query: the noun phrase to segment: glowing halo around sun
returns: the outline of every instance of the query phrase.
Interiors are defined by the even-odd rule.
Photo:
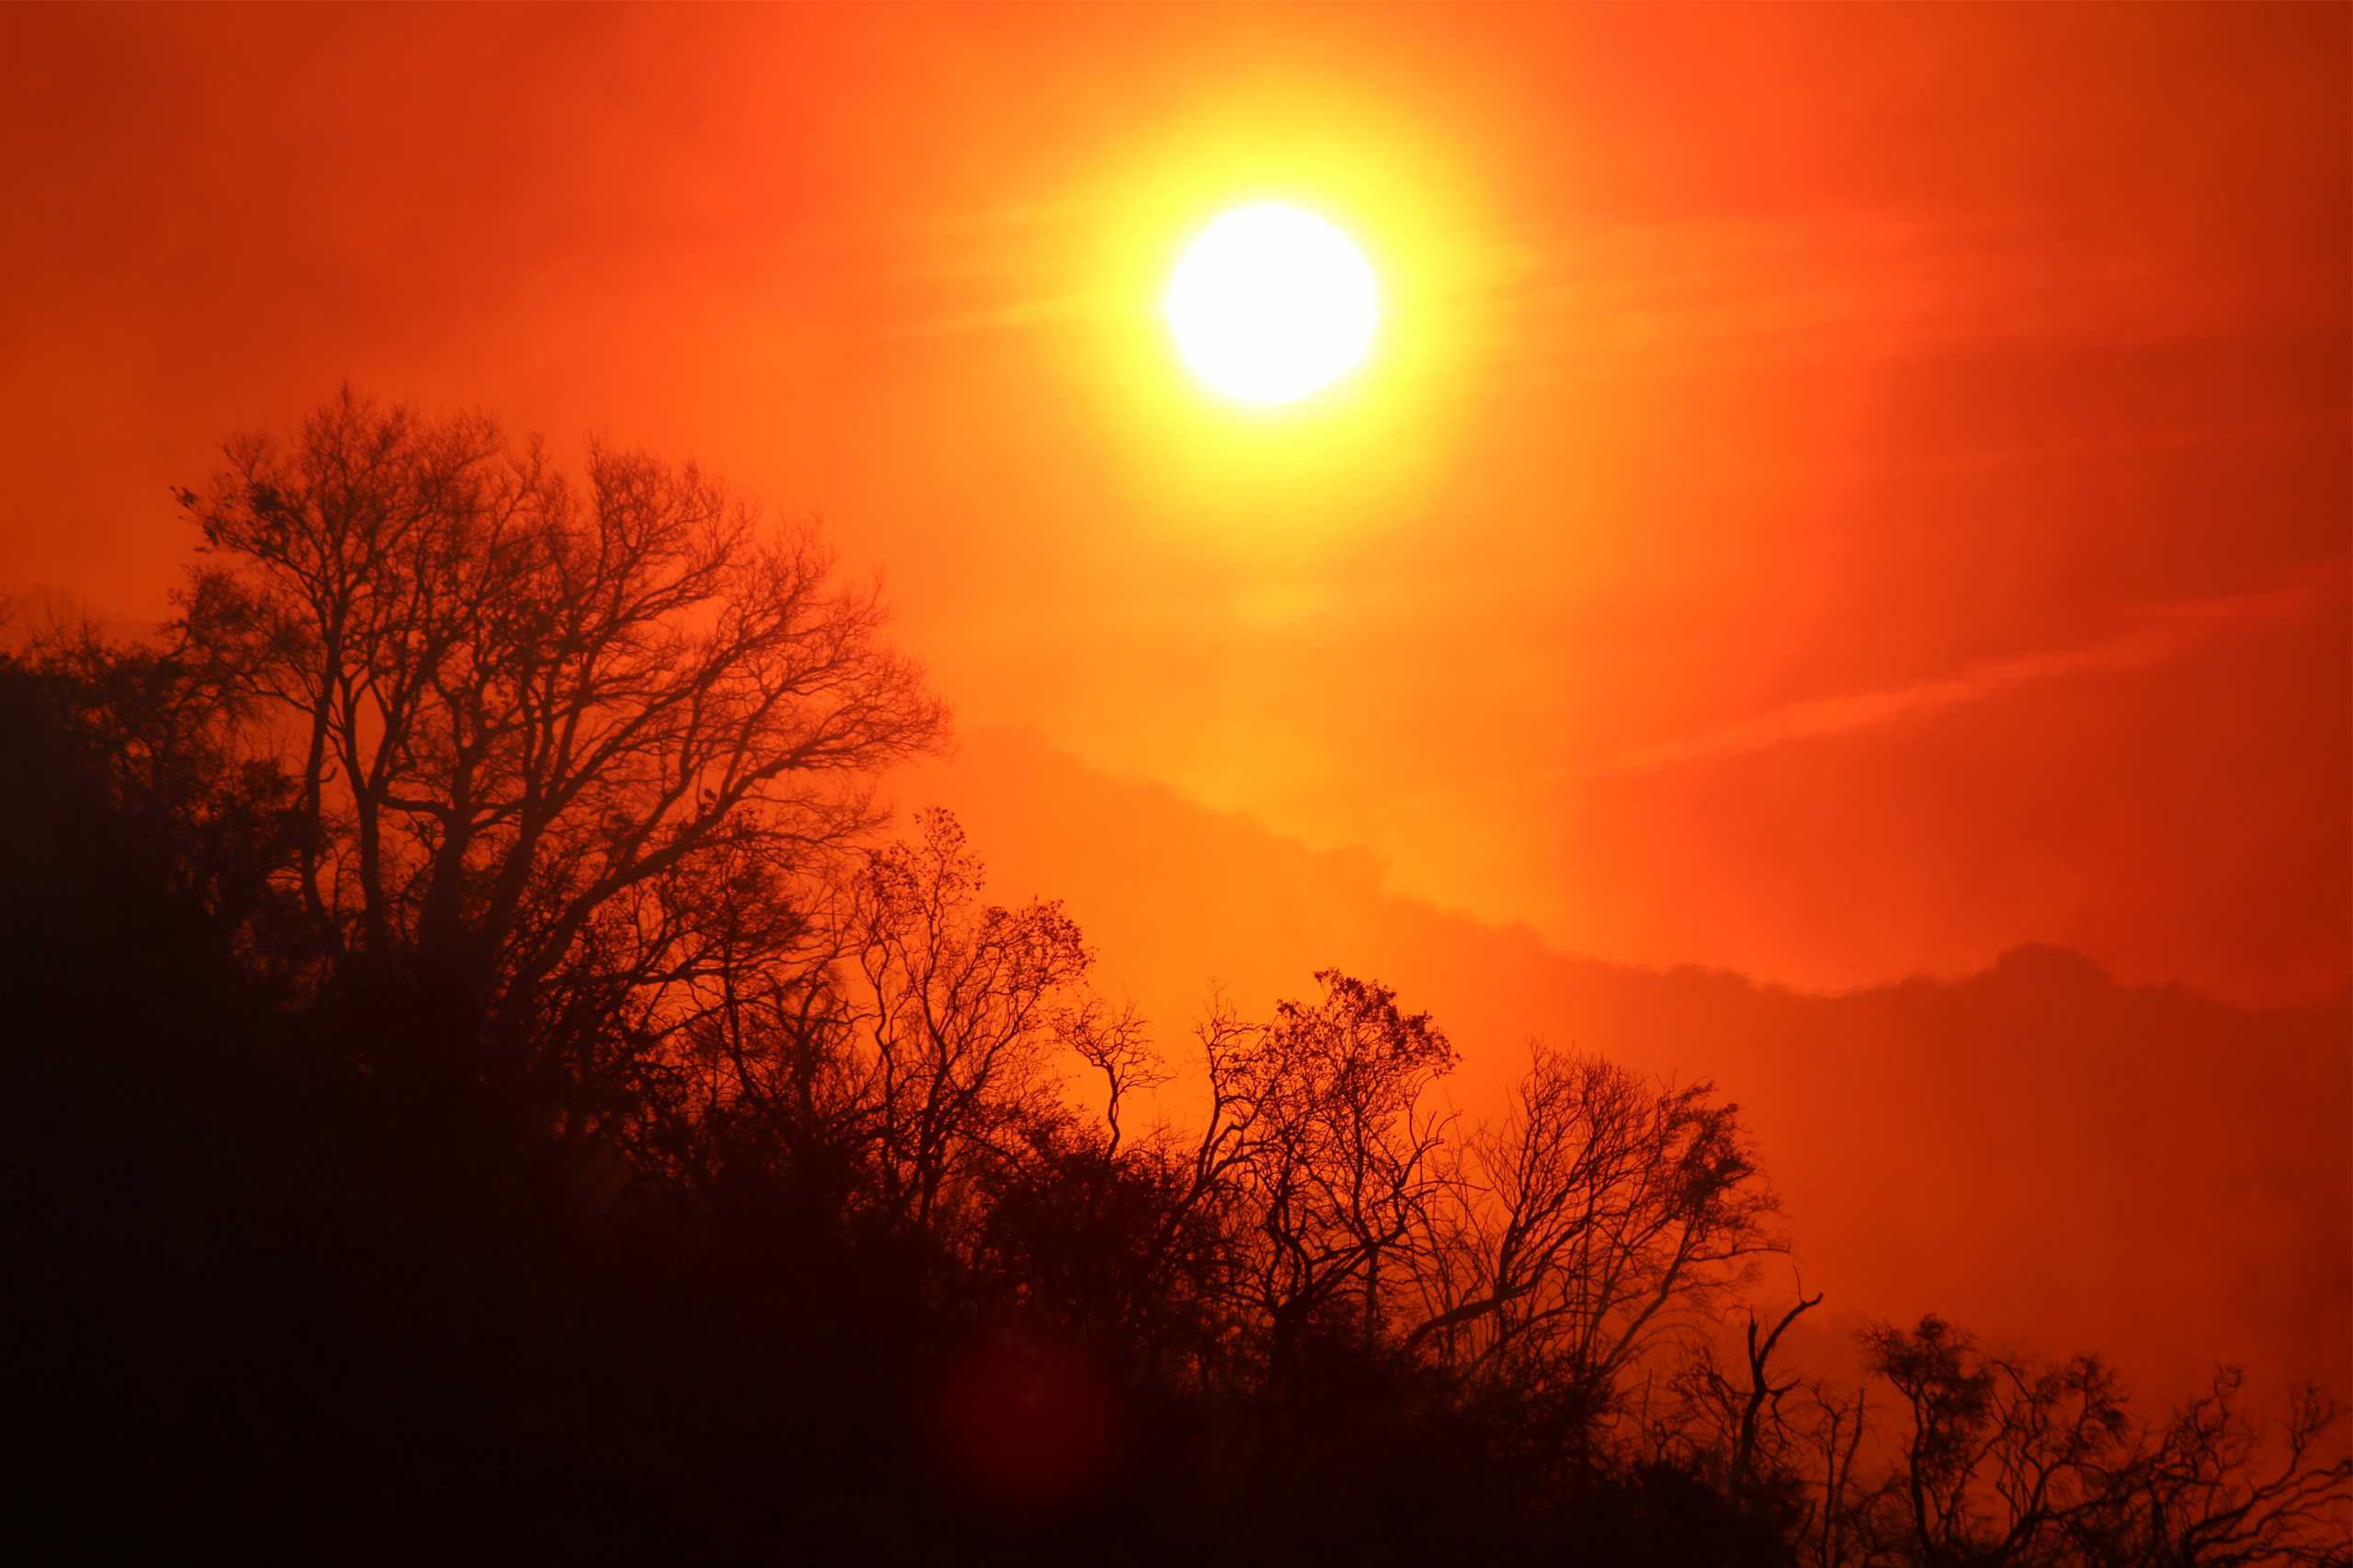
[[[1169,280],[1163,309],[1179,354],[1190,371],[1214,391],[1249,404],[1274,405],[1293,402],[1336,381],[1366,359],[1380,319],[1379,292],[1371,268],[1354,242],[1340,228],[1302,209],[1280,202],[1262,202],[1226,210],[1206,227],[1185,252]]]

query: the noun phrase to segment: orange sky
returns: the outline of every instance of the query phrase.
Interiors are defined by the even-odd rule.
[[[1149,780],[1313,847],[1370,855],[1394,893],[1537,932],[1555,949],[1649,964],[1696,960],[1812,988],[1972,968],[2029,937],[2081,948],[2120,975],[2273,1003],[2341,994],[2353,972],[2353,12],[2312,6],[1338,10],[0,10],[0,156],[6,217],[0,378],[11,482],[0,505],[0,585],[151,619],[188,543],[165,486],[200,479],[220,435],[293,418],[341,379],[438,407],[474,403],[569,444],[591,430],[700,458],[772,506],[823,514],[853,561],[887,567],[904,630],[975,733],[1018,726],[1100,772]],[[1154,334],[1151,294],[1182,234],[1233,194],[1290,192],[1360,233],[1392,297],[1382,351],[1348,389],[1286,418],[1244,422],[1196,396]]]

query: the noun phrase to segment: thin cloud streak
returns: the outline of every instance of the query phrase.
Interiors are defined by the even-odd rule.
[[[1790,742],[1839,736],[1891,724],[1918,713],[1979,701],[2029,685],[2076,676],[2144,669],[2179,658],[2205,643],[2265,627],[2302,619],[2332,597],[2343,597],[2350,558],[2339,558],[2272,589],[2166,606],[2153,614],[2150,623],[2101,642],[1979,663],[1951,676],[1896,687],[1800,701],[1686,740],[1626,752],[1581,771],[1586,778],[1643,772],[1755,753]]]

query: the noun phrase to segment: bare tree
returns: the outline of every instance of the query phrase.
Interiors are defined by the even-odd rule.
[[[1850,1396],[1821,1381],[1806,1381],[1796,1391],[1802,1407],[1791,1413],[1776,1408],[1785,1430],[1792,1435],[1790,1466],[1799,1476],[1812,1478],[1793,1537],[1804,1559],[1819,1568],[1842,1568],[1863,1560],[1866,1548],[1859,1528],[1868,1512],[1868,1483],[1855,1472],[1872,1425],[1868,1386],[1857,1386]]]
[[[1017,908],[982,903],[983,869],[952,815],[934,810],[921,815],[917,839],[872,853],[858,892],[847,949],[862,988],[858,1018],[871,1054],[861,1101],[868,1106],[883,1201],[899,1219],[922,1230],[952,1226],[964,1176],[978,1159],[1012,1157],[1021,1122],[1050,1118],[1063,1104],[1051,1058],[1069,1040],[1071,1008],[1084,1008],[1081,987],[1092,961],[1080,930],[1057,903],[1034,903]]]
[[[2353,1506],[2353,1460],[2325,1451],[2343,1410],[2312,1390],[2299,1392],[2274,1453],[2265,1452],[2266,1433],[2234,1408],[2240,1377],[2226,1369],[2211,1391],[2152,1431],[2131,1419],[2121,1384],[2097,1358],[2081,1354],[2053,1367],[1980,1352],[1972,1337],[1931,1315],[1909,1331],[1881,1325],[1864,1338],[1871,1369],[1894,1388],[1908,1418],[1893,1475],[1863,1501],[1863,1532],[1878,1561],[1913,1565],[2106,1563],[2140,1567],[2269,1562],[2341,1564],[2347,1561],[2347,1510]]]
[[[1150,1041],[1144,1021],[1131,1004],[1113,1013],[1099,998],[1089,995],[1057,1017],[1055,1028],[1063,1042],[1104,1080],[1106,1095],[1103,1158],[1108,1165],[1117,1159],[1123,1141],[1122,1108],[1132,1096],[1146,1093],[1166,1082],[1168,1076]]]
[[[1744,1490],[1762,1477],[1783,1471],[1789,1449],[1789,1426],[1782,1417],[1783,1401],[1804,1386],[1804,1379],[1793,1376],[1777,1380],[1770,1362],[1785,1333],[1806,1312],[1820,1304],[1824,1297],[1802,1295],[1768,1327],[1751,1306],[1745,1309],[1744,1362],[1736,1376],[1725,1370],[1712,1340],[1694,1340],[1677,1381],[1686,1408],[1700,1426],[1697,1457],[1715,1460],[1728,1487]]]
[[[938,742],[946,719],[914,666],[887,644],[876,593],[836,586],[830,556],[810,529],[762,530],[746,506],[697,470],[597,446],[579,483],[560,473],[536,442],[514,443],[479,416],[429,421],[403,407],[381,408],[347,391],[308,419],[290,442],[241,438],[207,490],[182,494],[210,558],[184,598],[183,642],[266,709],[294,779],[304,831],[298,889],[346,972],[385,970],[399,956],[422,963],[457,1035],[506,1051],[495,1071],[585,1074],[617,1006],[637,1006],[636,1039],[666,1032],[657,1007],[709,981],[716,953],[699,919],[708,880],[722,873],[786,882],[873,824],[869,780],[876,768]],[[735,931],[733,961],[775,933]]]
[[[1742,1138],[1735,1107],[1714,1102],[1711,1085],[1668,1086],[1598,1060],[1537,1047],[1503,1121],[1472,1134],[1444,1182],[1420,1276],[1427,1308],[1406,1341],[1466,1369],[1516,1369],[1604,1396],[1664,1329],[1710,1304],[1743,1278],[1756,1255],[1781,1247],[1765,1228],[1775,1205]]]
[[[2228,1367],[2218,1371],[2209,1392],[2187,1403],[2148,1441],[2127,1474],[2129,1501],[2111,1526],[2119,1560],[2139,1563],[2236,1565],[2282,1563],[2343,1568],[2353,1563],[2353,1458],[2344,1451],[2344,1407],[2315,1386],[2300,1387],[2290,1393],[2287,1417],[2275,1434],[2237,1409],[2243,1376]]]
[[[1213,1095],[1227,1108],[1211,1119],[1211,1139],[1233,1135],[1231,1172],[1251,1235],[1249,1293],[1270,1331],[1271,1356],[1279,1370],[1308,1328],[1346,1296],[1355,1297],[1357,1326],[1370,1337],[1386,1332],[1393,1295],[1410,1278],[1404,1265],[1437,1175],[1434,1158],[1449,1117],[1426,1103],[1429,1087],[1457,1062],[1452,1046],[1427,1014],[1405,1013],[1388,986],[1324,970],[1315,976],[1324,994],[1315,1004],[1284,1001],[1264,1030],[1211,1034]],[[1215,1162],[1219,1143],[1204,1144],[1204,1157]]]

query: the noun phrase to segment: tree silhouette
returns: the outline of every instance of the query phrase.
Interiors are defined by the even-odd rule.
[[[2345,1562],[2349,1549],[2342,1537],[2346,1509],[2353,1504],[2353,1458],[2325,1456],[2319,1443],[2343,1413],[2314,1390],[2295,1395],[2272,1471],[2257,1458],[2263,1434],[2235,1408],[2239,1376],[2225,1369],[2210,1391],[2154,1432],[2132,1420],[2120,1380],[2097,1356],[2078,1355],[2052,1367],[1981,1352],[1973,1336],[1932,1315],[1907,1330],[1881,1324],[1865,1335],[1869,1366],[1899,1397],[1899,1449],[1893,1471],[1859,1510],[1859,1535],[1879,1560],[1927,1567],[1944,1564]]]
[[[1013,1158],[1022,1126],[1050,1119],[1061,1096],[1048,1059],[1064,1041],[1064,1013],[1091,961],[1077,926],[1057,905],[1035,903],[1016,910],[977,903],[983,875],[953,816],[936,810],[922,816],[919,839],[874,852],[857,888],[850,948],[863,992],[855,1006],[871,1051],[866,1087],[878,1195],[895,1219],[920,1229],[951,1231],[961,1225],[969,1179],[979,1164]]]
[[[746,506],[695,469],[597,446],[578,483],[559,472],[537,442],[513,443],[480,416],[429,421],[403,407],[381,408],[346,390],[283,444],[257,437],[229,443],[227,465],[204,491],[182,494],[212,563],[195,576],[177,629],[188,656],[261,710],[255,744],[277,746],[298,788],[301,894],[343,978],[380,990],[423,976],[440,1004],[438,1028],[478,1055],[464,1067],[502,1078],[552,1112],[597,1114],[559,1086],[596,1082],[700,1003],[715,964],[707,896],[713,875],[790,884],[876,821],[867,781],[876,769],[938,741],[945,717],[913,666],[882,641],[877,597],[834,585],[829,554],[809,529],[762,532]],[[726,960],[738,966],[777,955],[792,937],[791,921],[736,922]]]
[[[1251,1301],[1267,1321],[1273,1363],[1280,1374],[1313,1323],[1350,1298],[1360,1331],[1370,1339],[1383,1328],[1403,1271],[1382,1266],[1402,1259],[1437,1179],[1432,1157],[1441,1144],[1443,1118],[1426,1104],[1428,1089],[1456,1061],[1452,1047],[1426,1014],[1404,1013],[1389,988],[1326,970],[1316,976],[1324,994],[1313,1005],[1286,1000],[1233,1063],[1249,1108],[1243,1158],[1234,1168],[1253,1244],[1247,1265]]]
[[[1424,1276],[1430,1312],[1411,1333],[1409,1343],[1432,1342],[1466,1365],[1507,1367],[1564,1382],[1563,1392],[1599,1401],[1677,1318],[1705,1307],[1744,1278],[1749,1259],[1782,1245],[1765,1230],[1775,1203],[1744,1143],[1735,1107],[1715,1103],[1711,1084],[1665,1086],[1595,1058],[1568,1056],[1539,1045],[1499,1126],[1479,1130],[1450,1170]]]
[[[1213,990],[1183,1064],[1165,1060],[1145,1020],[1097,994],[1085,933],[1057,902],[992,903],[981,858],[945,810],[886,840],[878,771],[944,739],[945,713],[807,528],[766,532],[714,482],[641,454],[594,449],[577,479],[480,417],[433,420],[344,392],[282,443],[245,438],[188,506],[207,551],[165,637],[149,645],[57,631],[0,659],[0,1233],[20,1288],[0,1294],[0,1370],[37,1449],[23,1490],[99,1555],[220,1538],[257,1560],[419,1555],[598,1562],[1529,1562],[1898,1568],[2345,1564],[2353,1480],[2336,1405],[2307,1389],[2272,1427],[2245,1415],[2235,1372],[2161,1421],[2143,1421],[2103,1360],[1990,1354],[1942,1318],[1868,1332],[1860,1385],[1804,1369],[1812,1295],[1770,1304],[1752,1291],[1758,1262],[1790,1249],[1737,1108],[1715,1091],[1538,1045],[1494,1118],[1448,1099],[1456,1044],[1385,983],[1333,968],[1261,1013]]]

